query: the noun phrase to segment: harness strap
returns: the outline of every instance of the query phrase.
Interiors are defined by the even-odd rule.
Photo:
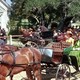
[[[34,64],[32,65],[36,64],[38,63],[39,65],[39,62],[36,62],[35,59],[35,54],[34,56],[35,53],[32,47],[30,47],[30,48],[33,53],[32,52],[33,59],[33,63],[32,62],[28,64]]]
[[[24,66],[22,65],[32,66],[30,65],[40,64],[40,62],[36,61],[35,62],[35,57],[34,53],[35,53],[33,49],[31,48],[30,48],[33,53],[32,55],[33,57],[33,62],[29,63],[30,64],[16,64],[15,61],[16,56],[14,52],[11,50],[11,53],[10,53],[13,58],[13,64],[11,64],[7,62],[2,60],[1,62],[0,60],[0,64],[7,66],[11,66],[10,70],[9,68],[9,73],[6,75],[9,76],[14,68],[15,67],[20,67],[24,68]],[[5,55],[5,54],[4,53],[4,55]],[[2,54],[2,56],[3,56],[3,55]]]
[[[0,64],[5,65],[12,66],[9,70],[9,73],[6,75],[9,76],[10,75],[14,67],[13,66],[14,63],[15,65],[15,54],[11,49],[10,51],[12,52],[10,53],[13,58],[13,64],[10,64],[7,62],[2,60],[1,62],[0,60]],[[1,53],[0,56],[1,54],[3,58],[3,55],[7,54],[5,53]]]
[[[33,48],[31,46],[30,48],[33,53],[32,56],[33,54],[33,62],[29,63],[29,65],[41,64],[40,63],[40,62],[35,60],[35,53]]]
[[[16,58],[14,51],[11,50],[11,55],[13,58],[13,64],[15,64],[15,56]]]
[[[35,61],[35,57],[34,52],[31,46],[30,49],[32,52],[33,62],[36,62]],[[30,63],[28,64],[32,64],[32,62]]]

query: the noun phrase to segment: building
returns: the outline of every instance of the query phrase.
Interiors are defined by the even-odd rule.
[[[71,22],[71,27],[75,28],[80,29],[80,21],[76,21],[75,23]]]
[[[8,31],[7,27],[9,19],[9,14],[10,8],[9,4],[7,4],[6,0],[0,0],[0,24],[1,28],[3,28],[7,31]]]

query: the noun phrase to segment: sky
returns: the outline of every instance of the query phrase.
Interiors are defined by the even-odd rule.
[[[11,1],[10,0],[6,0],[7,3],[11,5]]]

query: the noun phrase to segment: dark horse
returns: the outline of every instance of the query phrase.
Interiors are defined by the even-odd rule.
[[[10,76],[10,79],[12,80],[13,76],[16,74],[17,74],[22,71],[26,71],[26,74],[28,78],[28,80],[41,80],[41,73],[40,75],[41,69],[41,64],[40,66],[41,58],[41,54],[39,50],[35,48],[31,47],[27,47],[15,50],[14,51],[10,50],[10,46],[6,46],[6,48],[4,45],[4,50],[2,50],[4,51],[0,50],[0,80],[6,80],[6,76]]]

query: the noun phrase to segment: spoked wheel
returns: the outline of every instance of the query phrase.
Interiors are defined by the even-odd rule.
[[[67,64],[60,64],[58,67],[56,75],[56,80],[70,80],[71,75],[71,71],[69,65]]]
[[[25,45],[26,46],[34,47],[39,48],[39,47],[36,43],[32,41],[28,41]]]

